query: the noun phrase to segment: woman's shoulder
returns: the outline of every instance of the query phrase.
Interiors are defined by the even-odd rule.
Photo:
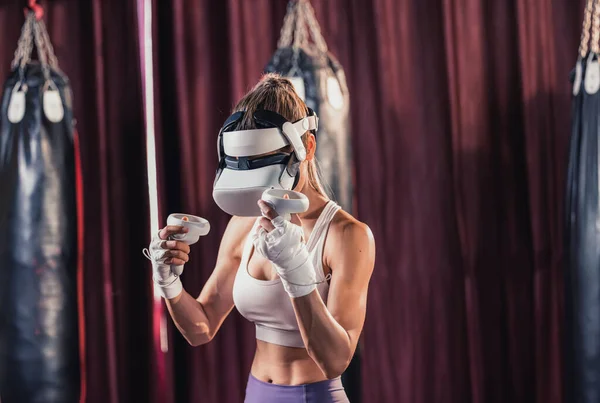
[[[373,235],[368,225],[360,221],[344,210],[339,210],[332,219],[329,229],[325,249],[325,264],[332,270],[340,270],[340,273],[344,273],[343,277],[349,279],[360,278],[364,275],[369,276],[373,269],[373,264],[375,257],[375,243]]]
[[[328,238],[333,238],[334,243],[341,244],[345,247],[354,245],[359,246],[374,243],[374,240],[372,232],[369,226],[365,223],[360,221],[349,213],[342,209],[340,209],[333,218],[330,224]]]

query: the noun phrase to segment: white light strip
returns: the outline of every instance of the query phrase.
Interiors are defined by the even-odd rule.
[[[145,101],[146,139],[147,161],[148,188],[149,194],[150,228],[150,234],[155,234],[159,229],[158,194],[156,152],[155,130],[154,101],[153,49],[152,32],[152,0],[144,0],[144,7],[143,12],[144,20],[143,25],[144,36],[143,40],[144,52],[144,71]],[[160,346],[162,352],[168,352],[168,347],[167,327],[165,315],[163,314],[160,321]],[[154,283],[154,302],[160,304],[161,302],[161,297],[157,287]]]
[[[154,119],[154,99],[153,76],[152,32],[152,14],[151,0],[144,0],[144,42],[145,52],[144,56],[145,70],[145,75],[146,133],[147,161],[147,167],[150,209],[150,228],[152,234],[159,230],[158,209],[157,178],[155,134]]]

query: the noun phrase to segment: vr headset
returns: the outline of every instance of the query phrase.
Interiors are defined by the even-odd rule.
[[[225,122],[219,133],[217,147],[219,162],[213,188],[213,197],[217,205],[228,214],[239,216],[262,216],[257,203],[264,191],[270,188],[292,190],[298,182],[300,176],[299,165],[306,157],[306,151],[301,138],[306,131],[310,131],[315,135],[318,128],[318,117],[312,109],[308,108],[308,116],[293,123],[276,113],[268,110],[258,110],[252,115],[257,129],[243,130],[236,130],[239,123],[245,115],[244,111],[234,113]],[[287,146],[291,146],[292,152],[280,151]]]

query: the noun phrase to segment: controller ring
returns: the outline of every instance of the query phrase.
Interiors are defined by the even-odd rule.
[[[264,191],[262,195],[261,200],[271,205],[273,208],[279,215],[284,216],[290,214],[294,214],[303,213],[307,211],[309,207],[309,201],[306,195],[299,192],[288,190],[271,188]],[[284,194],[288,196],[288,199],[284,198]]]

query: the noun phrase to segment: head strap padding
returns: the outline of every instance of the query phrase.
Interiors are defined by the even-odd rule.
[[[301,136],[307,131],[312,130],[316,130],[316,121],[314,116],[306,117],[292,124],[280,115],[274,112],[266,110],[259,110],[255,112],[254,117],[255,121],[260,124],[265,126],[274,125],[280,128],[283,134],[292,146],[297,159],[303,162],[306,158],[306,151]]]

